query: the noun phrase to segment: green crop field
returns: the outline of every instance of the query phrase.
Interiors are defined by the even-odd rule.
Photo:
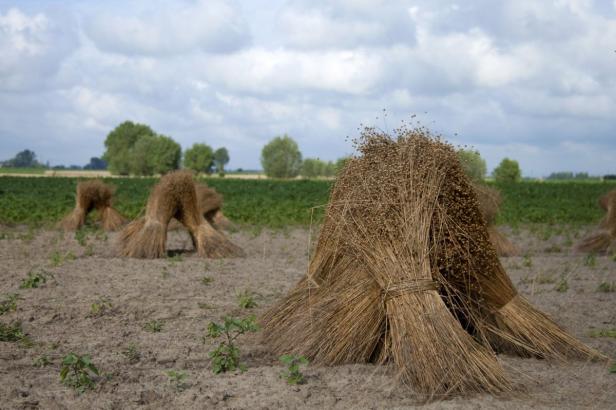
[[[324,180],[250,180],[212,178],[204,180],[225,197],[224,212],[232,220],[244,225],[275,228],[290,226],[307,226],[312,221],[319,222],[323,213],[323,205],[327,204],[331,181]],[[597,199],[603,194],[616,187],[616,183],[560,182],[523,182],[517,184],[496,186],[503,193],[504,203],[498,220],[499,224],[514,225],[532,223],[565,224],[594,224],[601,218],[603,212],[597,205]],[[0,224],[11,225],[51,226],[73,208],[75,197],[75,189],[79,179],[58,177],[48,178],[28,178],[0,176]],[[117,187],[115,200],[116,208],[129,218],[135,218],[140,213],[145,205],[150,189],[157,180],[153,178],[112,178],[105,181]]]

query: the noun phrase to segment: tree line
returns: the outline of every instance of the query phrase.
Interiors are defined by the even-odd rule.
[[[92,157],[89,163],[82,167],[74,165],[68,167],[55,165],[54,169],[107,169],[113,174],[146,176],[166,173],[183,167],[199,173],[210,174],[215,172],[224,177],[226,163],[230,160],[229,151],[223,146],[215,150],[205,143],[196,143],[182,153],[181,146],[169,136],[158,134],[148,125],[125,121],[113,129],[104,140],[105,151],[101,158]],[[260,160],[264,173],[270,178],[293,178],[300,176],[305,178],[334,177],[351,157],[342,157],[335,161],[326,161],[316,158],[302,158],[302,154],[296,141],[286,134],[272,139],[262,148]],[[487,178],[487,164],[476,149],[459,149],[458,155],[465,171],[473,180],[480,181]],[[492,172],[492,176],[496,182],[503,183],[517,182],[521,180],[522,174],[518,161],[505,157]],[[14,168],[50,168],[37,160],[34,152],[27,149],[18,153],[14,158],[0,162],[0,166]],[[547,180],[581,180],[598,179],[601,177],[590,177],[588,173],[556,172],[548,176]],[[606,175],[602,179],[616,179],[615,175]]]

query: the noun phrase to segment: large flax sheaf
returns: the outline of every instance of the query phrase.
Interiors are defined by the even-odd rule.
[[[599,224],[598,228],[588,236],[581,240],[576,246],[576,250],[580,252],[599,253],[616,253],[616,188],[600,198],[599,203],[600,207],[607,212]]]
[[[396,140],[373,129],[365,129],[359,144],[360,156],[349,161],[334,185],[323,226],[307,274],[285,298],[263,316],[265,342],[276,353],[304,354],[318,364],[332,365],[345,363],[392,362],[401,381],[413,387],[428,399],[454,394],[465,394],[481,391],[497,393],[511,390],[511,385],[495,354],[496,348],[543,357],[601,356],[570,336],[518,295],[502,267],[490,241],[475,193],[460,165],[452,147],[432,137],[428,131],[421,129],[398,129]]]
[[[141,258],[158,258],[166,255],[166,241],[168,226],[173,217],[188,229],[190,235],[198,255],[216,258],[239,256],[243,255],[242,249],[235,245],[225,236],[211,225],[199,209],[195,184],[191,173],[186,171],[176,171],[162,177],[149,196],[144,216],[130,223],[121,233],[119,240],[120,255]]]
[[[515,256],[519,255],[520,251],[495,225],[495,221],[502,203],[502,198],[500,192],[496,189],[483,184],[473,184],[479,203],[480,210],[487,224],[488,233],[491,242],[494,246],[498,256]]]
[[[75,207],[60,223],[60,227],[67,231],[75,231],[85,224],[86,220],[87,214],[96,209],[98,211],[101,224],[103,229],[110,231],[116,230],[126,223],[126,219],[115,210],[112,206],[112,200],[115,188],[99,180],[89,180],[78,183],[76,192],[77,194]]]

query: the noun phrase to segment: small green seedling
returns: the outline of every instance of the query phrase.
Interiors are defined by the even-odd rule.
[[[239,306],[244,309],[251,309],[257,306],[257,303],[255,302],[253,294],[248,290],[243,291],[237,294],[237,298]]]
[[[98,317],[102,316],[107,313],[112,309],[112,305],[108,298],[104,297],[100,297],[99,299],[91,304],[91,308],[88,317]]]
[[[25,289],[38,288],[47,282],[47,277],[49,276],[46,272],[42,271],[37,273],[30,271],[27,275],[27,277],[23,279],[20,285],[20,289]]]
[[[611,281],[613,282],[604,282],[600,283],[597,289],[598,292],[602,292],[609,293],[616,292],[616,282]]]
[[[187,386],[185,382],[187,377],[186,372],[171,370],[166,372],[169,379],[169,383],[178,391],[182,391],[186,389]]]
[[[616,373],[616,362],[612,364],[609,370],[610,373]]]
[[[245,367],[240,361],[240,353],[239,349],[234,343],[239,336],[247,332],[256,332],[258,329],[254,314],[244,319],[229,317],[225,317],[222,324],[211,322],[208,326],[206,337],[217,339],[223,336],[223,340],[214,350],[209,353],[209,356],[212,360],[211,364],[213,373],[217,374],[238,369],[244,371]]]
[[[127,347],[126,349],[121,352],[124,357],[130,362],[128,363],[135,363],[139,361],[141,357],[141,353],[139,350],[138,346],[134,343],[130,343]]]
[[[21,322],[12,322],[7,324],[0,322],[0,341],[5,342],[24,342],[28,345],[31,344],[27,336],[22,329]]]
[[[50,262],[53,267],[57,267],[62,265],[63,264],[67,261],[71,261],[76,259],[76,256],[70,251],[69,251],[64,254],[63,254],[58,251],[54,251],[50,256]]]
[[[562,277],[564,278],[561,278],[557,285],[555,286],[555,290],[558,292],[564,293],[568,291],[569,287],[568,283],[566,278]]]
[[[596,265],[596,255],[593,253],[589,253],[591,254],[586,255],[584,259],[584,265],[589,267],[594,268]]]
[[[305,381],[304,375],[300,372],[300,366],[304,366],[308,364],[308,360],[303,356],[299,356],[291,355],[283,355],[278,359],[288,368],[281,373],[281,377],[285,379],[288,384],[292,385],[303,384]]]
[[[213,282],[213,278],[212,278],[209,276],[203,276],[201,279],[201,283],[206,286],[211,284]]]
[[[93,364],[89,355],[85,355],[81,356],[74,353],[70,353],[63,358],[60,373],[61,382],[65,385],[73,388],[79,393],[84,393],[85,391],[94,387],[95,382],[92,378],[92,375],[98,376],[99,372],[96,366]]]
[[[51,362],[47,355],[44,354],[40,356],[33,361],[33,366],[38,367],[40,368],[45,367],[51,364]]]
[[[0,302],[0,315],[2,315],[6,313],[11,311],[15,311],[17,306],[17,302],[20,298],[18,294],[9,294],[1,301]]]
[[[530,256],[530,255],[527,254],[523,256],[522,266],[523,264],[523,266],[528,268],[532,267],[532,260]]]
[[[144,325],[144,329],[149,332],[156,333],[161,332],[164,324],[161,320],[150,320]]]

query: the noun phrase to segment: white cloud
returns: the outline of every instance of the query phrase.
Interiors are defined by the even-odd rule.
[[[138,54],[156,56],[183,54],[201,50],[206,52],[221,53],[232,51],[245,46],[249,40],[246,24],[236,7],[231,2],[219,0],[201,0],[192,2],[183,0],[176,2],[151,2],[129,3],[126,7],[137,7],[132,14],[109,12],[88,16],[84,24],[85,31],[98,47],[106,51],[130,55]]]
[[[265,94],[290,90],[308,90],[343,93],[353,95],[368,93],[379,83],[381,71],[381,62],[373,56],[371,52],[364,50],[307,51],[303,52],[280,49],[273,50],[260,48],[253,48],[233,54],[211,57],[203,61],[202,68],[205,75],[213,81],[222,84],[227,88],[238,92],[259,93]]]
[[[70,21],[53,21],[43,13],[36,13],[29,15],[16,8],[10,8],[4,14],[0,9],[0,90],[18,90],[29,89],[43,86],[45,82],[58,68],[62,60],[71,52],[75,39],[71,28],[63,28],[63,23],[70,23]]]

